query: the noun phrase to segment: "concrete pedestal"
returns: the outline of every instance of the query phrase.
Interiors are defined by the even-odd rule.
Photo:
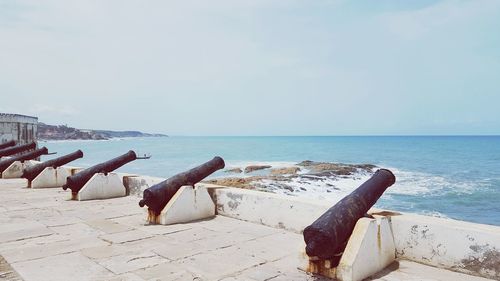
[[[30,160],[29,161],[19,162],[21,161],[16,161],[11,164],[8,168],[1,173],[2,177],[2,178],[6,179],[13,178],[19,178],[22,176],[24,168],[31,166],[35,163],[39,163],[38,162],[34,162]]]
[[[93,176],[80,190],[76,195],[72,194],[72,199],[82,201],[86,200],[103,199],[113,198],[126,196],[126,189],[122,181],[121,177],[114,173],[109,173],[106,175],[102,173],[98,173]]]
[[[356,224],[352,234],[349,239],[343,254],[337,267],[332,267],[330,260],[320,260],[316,258],[311,259],[304,254],[305,260],[304,264],[307,265],[303,269],[306,271],[342,281],[357,281],[362,280],[382,270],[395,260],[395,245],[392,231],[387,217],[378,216],[374,219],[368,218],[360,218]]]
[[[47,167],[36,177],[31,181],[30,186],[32,188],[43,188],[60,187],[66,184],[66,178],[72,175],[71,170],[66,168],[60,167],[55,168],[51,167]]]
[[[159,215],[155,216],[148,211],[148,216],[147,220],[152,224],[158,224],[167,225],[179,223],[184,223],[207,218],[215,216],[215,205],[210,196],[206,188],[202,186],[197,186],[193,188],[192,186],[182,186],[171,199]]]

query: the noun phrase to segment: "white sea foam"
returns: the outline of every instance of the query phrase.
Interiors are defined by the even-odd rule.
[[[328,177],[324,176],[305,175],[308,171],[300,167],[302,176],[296,177],[290,177],[288,181],[277,181],[270,179],[264,179],[257,182],[262,188],[275,193],[311,199],[327,200],[333,203],[338,201],[350,193],[371,177],[371,173],[361,171],[355,174],[347,176]],[[422,196],[442,195],[448,193],[463,193],[470,194],[485,184],[480,182],[460,181],[442,176],[434,175],[426,173],[407,171],[394,168],[389,168],[395,175],[397,180],[395,184],[387,189],[384,195],[389,201],[393,195]],[[228,167],[239,167],[243,168],[249,165],[269,165],[276,168],[296,166],[296,163],[288,162],[234,162]],[[435,216],[445,216],[438,214],[428,214]],[[242,174],[244,177],[252,175],[252,174]]]
[[[337,177],[309,176],[292,177],[287,181],[277,181],[269,179],[265,179],[258,182],[259,185],[263,186],[268,190],[280,194],[296,196],[303,198],[312,199],[326,200],[333,203],[337,202],[350,193],[369,178],[371,174],[365,173],[359,173],[351,176]]]
[[[428,216],[440,218],[444,218],[449,219],[449,217],[439,212],[435,211],[422,211],[417,213],[419,213],[419,214]]]
[[[280,168],[296,166],[297,162],[276,161],[232,161],[228,160],[230,161],[226,161],[226,168],[244,168],[248,166],[255,165],[268,165],[273,167],[271,168]]]
[[[407,171],[391,168],[397,179],[395,184],[386,191],[387,194],[418,195],[433,195],[452,192],[453,193],[463,193],[470,194],[485,185],[484,183],[475,181],[466,181],[462,180],[460,181],[452,178],[424,173]]]

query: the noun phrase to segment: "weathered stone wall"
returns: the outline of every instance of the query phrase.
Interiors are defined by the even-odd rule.
[[[19,144],[25,144],[34,141],[36,141],[37,131],[38,118],[36,117],[27,116],[15,114],[10,114],[0,113],[0,144],[7,141],[14,140]]]

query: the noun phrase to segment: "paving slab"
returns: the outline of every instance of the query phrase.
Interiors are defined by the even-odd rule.
[[[211,280],[218,280],[230,276],[246,269],[264,264],[265,260],[256,256],[252,253],[241,251],[237,246],[225,248],[196,255],[180,260],[173,262],[202,277],[202,279]]]
[[[8,232],[4,232],[0,233],[0,243],[22,240],[44,236],[48,236],[54,234],[54,232],[46,227],[36,227],[34,228],[30,228],[19,230]]]
[[[153,235],[149,233],[138,230],[129,230],[131,231],[120,232],[118,233],[108,234],[100,236],[100,238],[111,243],[117,244],[122,243],[141,240],[147,238],[152,237]]]
[[[98,278],[96,281],[146,281],[145,279],[141,278],[135,274],[131,273],[126,273],[124,274],[117,275],[114,277],[108,278],[99,280]],[[152,281],[154,280],[150,280],[148,281]]]
[[[36,246],[39,245],[44,245],[56,242],[64,241],[68,241],[71,239],[66,236],[59,235],[57,234],[52,234],[54,235],[46,236],[34,237],[32,238],[21,240],[9,242],[0,243],[0,252],[11,249],[19,249]]]
[[[94,236],[100,236],[106,234],[106,233],[97,229],[93,228],[87,224],[83,223],[74,223],[76,224],[62,225],[50,227],[48,228],[53,232],[63,236],[67,236],[73,239],[78,238],[90,237]]]
[[[103,259],[98,261],[99,264],[105,267],[109,270],[116,274],[120,274],[154,266],[162,263],[169,262],[169,260],[162,257],[153,252],[143,251],[141,252],[129,252],[124,254]]]
[[[175,264],[167,262],[168,263],[163,263],[156,266],[145,269],[135,271],[134,274],[141,277],[145,280],[164,281],[172,281],[195,280],[203,280],[195,274],[190,272],[186,269]]]
[[[85,257],[76,251],[75,253],[50,256],[36,260],[13,263],[12,266],[21,276],[26,281],[66,281],[70,280],[75,281],[83,281],[100,279],[105,280],[115,276],[110,271]]]
[[[128,230],[132,230],[134,228],[121,224],[120,224],[111,220],[102,219],[98,219],[96,220],[92,220],[84,222],[91,227],[98,230],[103,232],[109,234],[128,231]]]
[[[2,226],[2,228],[0,228],[0,233],[11,232],[21,230],[28,228],[44,227],[46,225],[44,225],[40,223],[29,219],[23,218],[17,218],[11,217],[5,214],[3,214],[0,218],[0,223]]]
[[[16,262],[44,258],[44,257],[57,255],[65,253],[69,253],[77,251],[86,248],[104,245],[107,245],[108,243],[102,240],[92,237],[87,238],[83,238],[51,243],[16,249],[2,250],[0,253],[10,263],[14,263]]]

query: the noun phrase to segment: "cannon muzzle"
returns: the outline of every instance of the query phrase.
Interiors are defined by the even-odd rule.
[[[71,162],[75,160],[83,157],[83,153],[80,149],[74,152],[54,159],[49,160],[39,164],[28,167],[24,169],[22,177],[28,179],[30,182],[40,174],[45,168],[50,167],[56,168]]]
[[[0,144],[0,149],[9,148],[7,147],[15,146],[16,142],[13,140],[6,142]]]
[[[32,143],[5,148],[0,150],[0,157],[8,156],[16,154],[22,152],[34,149],[36,148],[36,144],[37,143],[33,142]]]
[[[6,170],[10,165],[16,161],[21,161],[21,162],[34,159],[42,155],[44,155],[48,154],[48,150],[46,147],[42,147],[42,148],[29,152],[0,161],[0,172],[2,172]]]
[[[179,189],[181,187],[185,185],[191,185],[193,186],[216,171],[224,168],[225,164],[223,159],[217,156],[211,160],[199,166],[173,176],[166,180],[151,187],[143,191],[143,198],[139,203],[140,208],[147,205],[150,211],[157,215],[159,215],[165,206]]]
[[[372,177],[328,210],[309,226],[304,229],[303,233],[306,244],[306,252],[308,256],[326,259],[332,258],[342,253],[358,219],[362,218],[381,196],[388,187],[394,184],[396,179],[392,172],[386,169],[379,169]]]
[[[73,193],[77,193],[92,177],[95,173],[102,173],[106,174],[111,172],[115,170],[128,163],[137,159],[136,153],[131,150],[126,153],[113,159],[107,161],[88,168],[72,176],[67,177],[67,183],[63,187],[64,190],[70,188]]]

